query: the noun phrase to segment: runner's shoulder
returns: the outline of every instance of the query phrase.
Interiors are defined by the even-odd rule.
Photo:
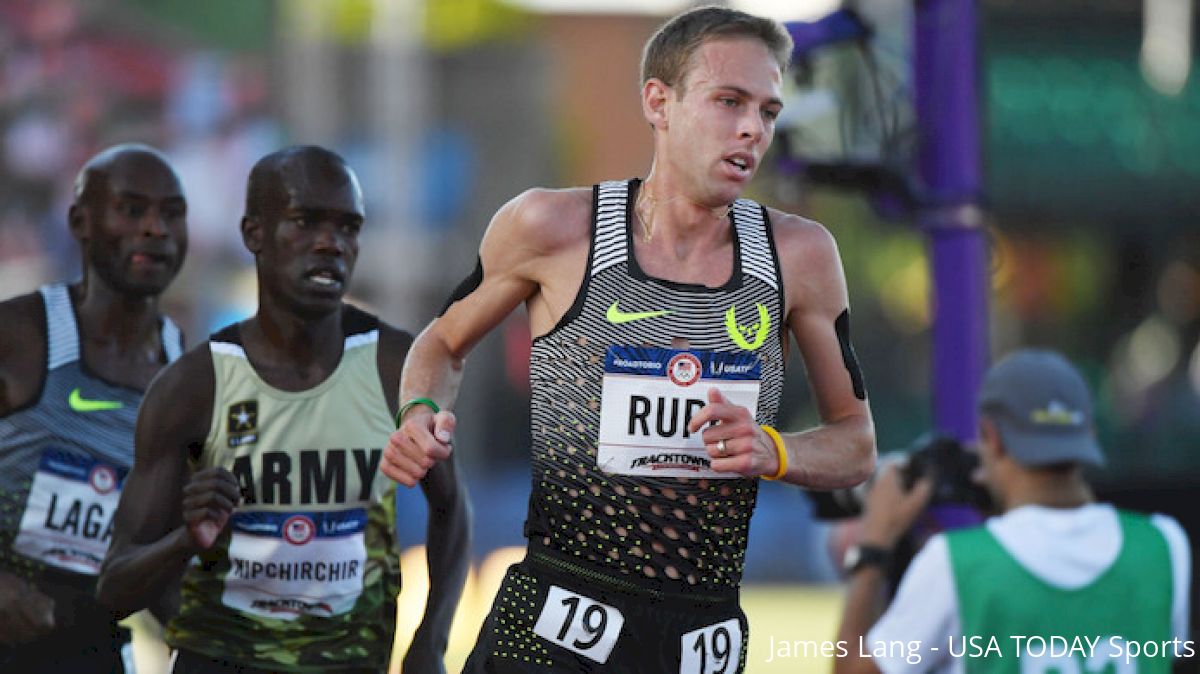
[[[840,265],[838,246],[833,235],[827,227],[817,221],[769,207],[768,211],[771,221],[773,236],[786,276],[790,270],[803,274],[807,270],[832,270]]]
[[[179,358],[159,371],[147,390],[147,401],[164,396],[176,401],[185,399],[191,402],[196,402],[197,397],[211,400],[215,383],[215,373],[211,353],[211,341],[207,340],[184,352]]]
[[[829,230],[821,222],[769,207],[767,209],[776,241],[780,246],[794,246],[792,245],[826,247],[834,245],[834,239]]]
[[[39,294],[35,292],[7,299],[0,303],[0,341],[0,415],[21,408],[34,401],[42,385],[42,375],[45,369],[47,357],[47,336],[44,304]]]
[[[534,188],[527,190],[511,200],[501,208],[493,222],[493,227],[498,229],[499,234],[515,237],[523,246],[532,246],[545,252],[569,246],[589,237],[592,211],[592,188],[575,187],[562,189]]]
[[[211,342],[206,340],[188,350],[179,358],[159,371],[148,387],[139,412],[139,436],[143,431],[143,425],[151,432],[187,445],[202,441],[211,423],[213,403],[216,397],[216,376],[210,348]],[[151,443],[144,448],[150,451],[158,451],[159,445]],[[137,451],[142,452],[144,443],[139,441]]]
[[[44,302],[39,292],[31,292],[0,301],[0,324],[3,334],[14,337],[30,334],[45,334],[45,318],[46,314]]]

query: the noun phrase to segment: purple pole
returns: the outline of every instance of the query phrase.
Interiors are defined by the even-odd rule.
[[[988,359],[987,311],[989,264],[978,201],[982,190],[977,79],[977,27],[976,0],[915,0],[914,78],[916,115],[920,136],[918,154],[918,194],[921,206],[916,220],[930,238],[933,293],[933,380],[934,422],[938,431],[961,440],[975,439],[977,420],[975,399]]]

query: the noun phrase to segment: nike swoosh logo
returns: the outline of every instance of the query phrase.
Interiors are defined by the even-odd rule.
[[[668,310],[662,310],[635,312],[625,312],[620,310],[618,306],[619,302],[615,301],[608,309],[606,313],[606,320],[614,324],[621,324],[644,319],[654,318],[671,314],[674,311]]]
[[[84,412],[109,411],[123,408],[124,404],[120,401],[98,400],[86,399],[81,396],[80,388],[77,387],[70,393],[68,402],[71,409],[78,412]]]

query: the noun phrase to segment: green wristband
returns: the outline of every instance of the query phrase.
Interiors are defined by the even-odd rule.
[[[403,416],[409,409],[417,405],[423,405],[429,407],[435,413],[442,411],[437,403],[431,399],[422,397],[412,399],[404,403],[400,408],[396,416],[396,427],[399,428]]]

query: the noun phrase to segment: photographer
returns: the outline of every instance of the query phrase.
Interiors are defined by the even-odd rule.
[[[1021,350],[994,365],[986,375],[979,398],[980,424],[979,452],[984,482],[1003,513],[983,524],[933,536],[905,570],[892,605],[886,606],[887,572],[896,546],[924,510],[934,489],[935,476],[923,475],[906,491],[900,469],[893,465],[881,474],[865,499],[861,543],[848,558],[849,585],[839,639],[848,644],[846,656],[836,659],[834,673],[937,671],[1043,671],[1041,664],[1064,673],[1102,670],[1107,658],[1121,659],[1119,671],[1169,671],[1173,657],[1193,657],[1195,645],[1186,640],[1190,562],[1187,537],[1176,521],[1163,515],[1142,516],[1097,503],[1083,475],[1083,464],[1100,465],[1104,459],[1092,433],[1092,405],[1084,379],[1060,354],[1041,350]]]

